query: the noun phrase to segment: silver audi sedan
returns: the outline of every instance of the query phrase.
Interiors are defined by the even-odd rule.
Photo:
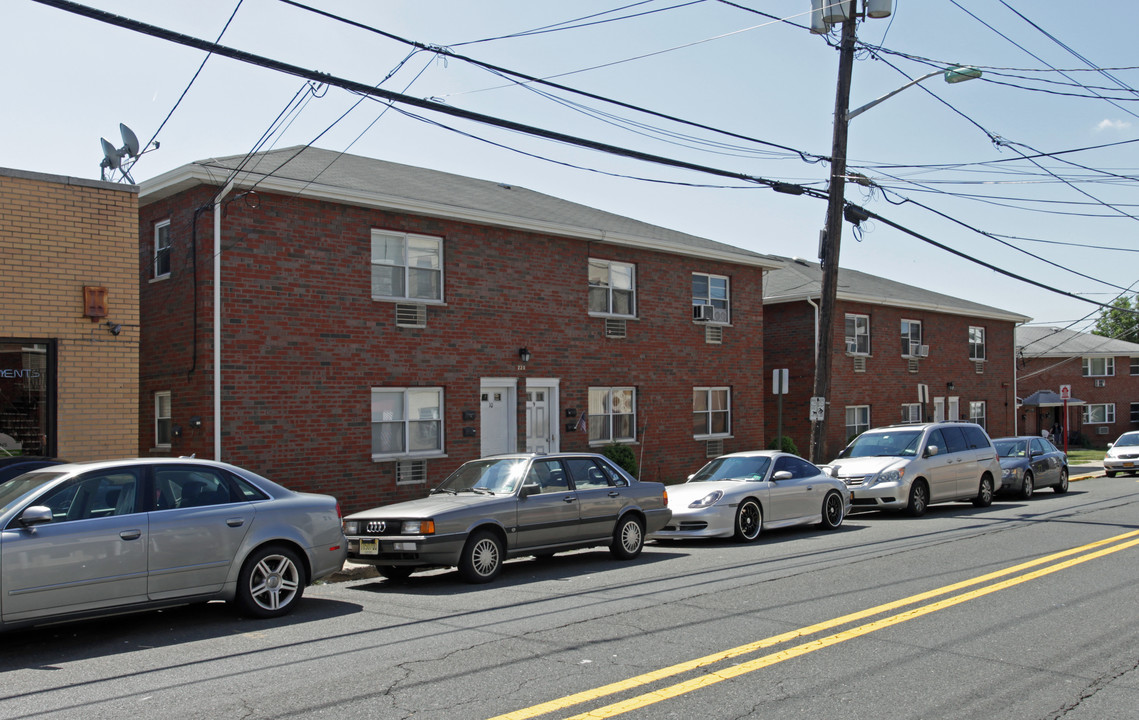
[[[825,473],[821,469],[796,455],[775,451],[751,451],[720,456],[709,462],[683,484],[669,486],[672,519],[652,536],[657,539],[728,537],[744,543],[756,540],[763,530],[818,522],[824,529],[835,529],[841,525],[851,506],[851,494],[843,482]]]
[[[217,599],[234,602],[245,614],[263,618],[277,617],[294,610],[306,585],[340,570],[347,554],[337,499],[324,495],[294,492],[245,469],[223,463],[194,459],[130,459],[55,465],[28,472],[0,484],[0,627],[5,628]]]

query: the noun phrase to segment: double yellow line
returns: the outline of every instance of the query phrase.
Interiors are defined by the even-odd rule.
[[[612,717],[666,700],[858,637],[920,617],[1092,560],[1139,545],[1139,529],[1120,535],[1053,554],[1001,570],[753,642],[623,680],[495,717],[490,720],[526,720],[646,686],[656,682],[780,644],[814,635],[840,626],[1003,578],[1007,579],[949,597],[843,631],[725,668],[706,672],[689,680],[648,692],[574,716],[567,720],[592,720]]]

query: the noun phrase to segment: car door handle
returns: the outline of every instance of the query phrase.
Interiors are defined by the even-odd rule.
[[[577,497],[571,496],[566,496],[563,498],[563,502],[567,503],[571,503],[575,501]]]
[[[246,519],[239,517],[231,518],[226,520],[226,524],[230,527],[239,527],[243,525]]]
[[[609,497],[614,497],[612,498],[620,497],[620,492],[613,490],[615,491],[610,491],[608,494]]]
[[[134,540],[140,538],[142,533],[140,529],[135,529],[133,530],[128,530],[120,532],[120,538],[127,541]]]

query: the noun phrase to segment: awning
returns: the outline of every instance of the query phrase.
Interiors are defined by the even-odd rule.
[[[1020,401],[1022,406],[1053,407],[1061,407],[1067,404],[1068,406],[1077,405],[1086,405],[1085,401],[1073,398],[1064,401],[1058,393],[1050,390],[1039,390]]]

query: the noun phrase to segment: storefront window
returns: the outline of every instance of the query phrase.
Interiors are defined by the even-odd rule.
[[[49,343],[0,339],[0,456],[23,455],[51,455],[55,454],[54,424],[51,400],[54,388],[54,346]]]

